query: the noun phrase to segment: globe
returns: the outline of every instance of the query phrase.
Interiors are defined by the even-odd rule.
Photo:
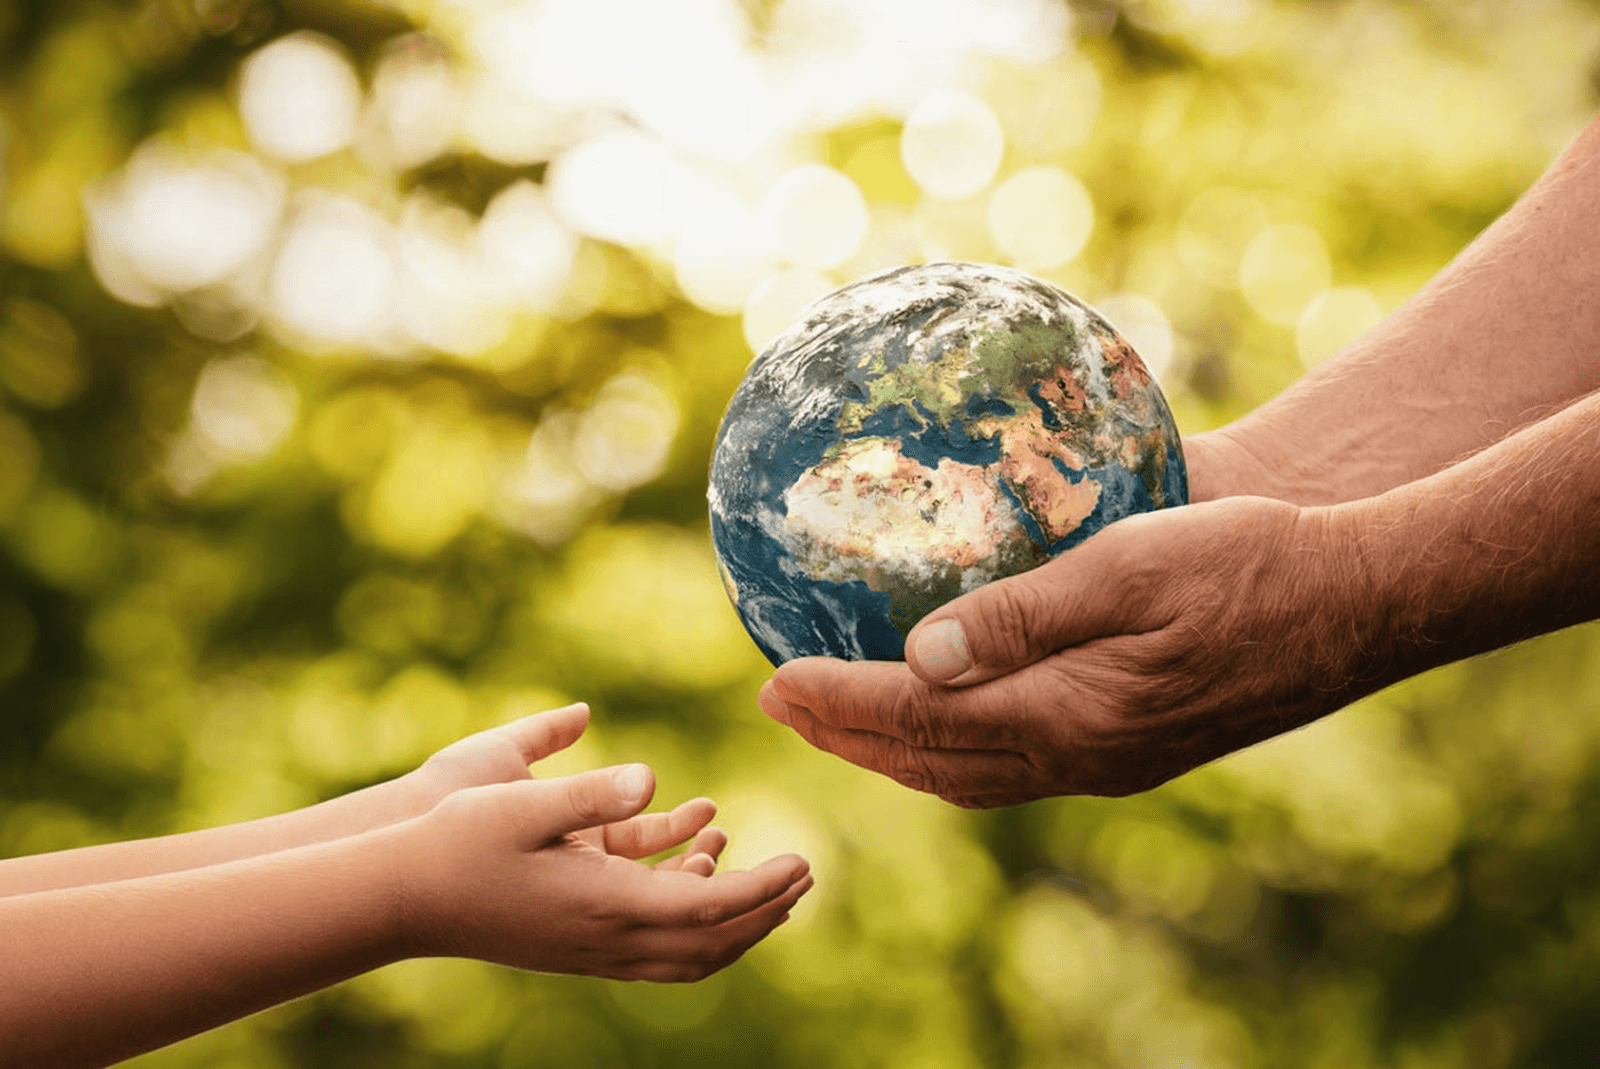
[[[724,586],[751,637],[774,665],[808,654],[857,659],[903,659],[906,634],[919,619],[946,602],[993,580],[1032,569],[1130,514],[1187,503],[1187,478],[1180,440],[1164,397],[1140,358],[1107,321],[1068,293],[1015,269],[969,263],[935,263],[889,270],[851,283],[818,300],[754,359],[728,406],[716,438],[708,489],[711,532]]]

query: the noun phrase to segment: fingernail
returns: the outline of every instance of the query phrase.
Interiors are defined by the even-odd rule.
[[[928,625],[918,633],[915,649],[918,664],[926,675],[938,680],[953,679],[972,668],[973,664],[960,620],[948,618]]]
[[[649,784],[649,768],[643,764],[632,764],[618,771],[614,777],[614,785],[621,799],[626,802],[636,802],[645,795]]]

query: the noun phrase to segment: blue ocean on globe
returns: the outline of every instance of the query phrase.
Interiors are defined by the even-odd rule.
[[[1187,502],[1187,479],[1180,439],[1164,397],[1137,354],[1109,323],[1066,292],[1015,269],[969,263],[936,263],[890,270],[847,285],[816,302],[756,357],[730,402],[716,438],[708,491],[712,536],[724,585],[748,632],[773,664],[812,654],[855,659],[903,659],[906,634],[927,612],[982,584],[1036,567],[1121,517]]]

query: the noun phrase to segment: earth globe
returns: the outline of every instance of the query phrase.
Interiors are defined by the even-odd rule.
[[[1036,567],[1128,515],[1187,502],[1188,486],[1180,439],[1163,395],[1139,356],[1106,320],[1063,290],[1015,269],[971,263],[945,262],[898,268],[863,278],[822,297],[756,356],[726,409],[716,439],[707,490],[712,537],[724,586],[748,632],[773,665],[809,654],[856,659],[903,659],[906,633],[931,610],[986,583]]]

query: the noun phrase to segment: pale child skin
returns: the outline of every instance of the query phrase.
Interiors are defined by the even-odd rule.
[[[1405,306],[1276,399],[1230,426],[1185,440],[1194,505],[1123,519],[1034,571],[983,586],[929,614],[907,638],[907,664],[804,658],[784,663],[761,693],[762,708],[822,749],[963,806],[999,806],[1063,793],[1125,794],[1151,787],[1224,754],[1308,723],[1384,686],[1437,665],[1600,616],[1600,124],[1593,120],[1530,190]]]
[[[813,883],[805,860],[788,854],[740,872],[714,872],[727,836],[710,824],[716,805],[700,797],[661,814],[642,814],[655,789],[649,766],[632,764],[547,781],[533,778],[528,765],[574,743],[587,726],[589,710],[581,704],[538,714],[459,740],[406,776],[294,812],[223,828],[0,861],[0,1067],[106,1065],[404,958],[459,955],[539,971],[658,981],[695,981],[729,964],[778,925]],[[651,867],[637,860],[686,843],[688,850]]]

